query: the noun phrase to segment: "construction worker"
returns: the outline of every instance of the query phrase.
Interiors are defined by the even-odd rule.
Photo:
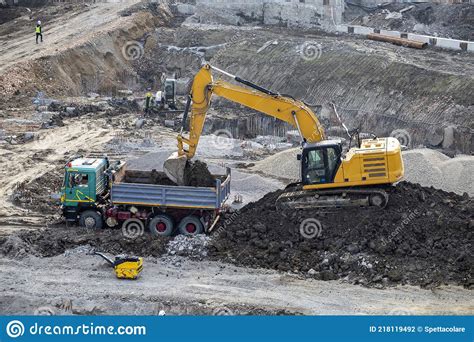
[[[38,40],[39,36],[41,38],[41,42],[43,42],[42,29],[41,25],[41,21],[39,19],[38,21],[35,29],[36,35],[36,44],[38,44]]]
[[[147,91],[145,101],[145,113],[148,114],[152,100],[153,96],[150,90],[152,89],[148,88]]]

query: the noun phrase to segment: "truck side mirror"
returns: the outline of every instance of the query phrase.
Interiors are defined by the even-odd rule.
[[[297,154],[297,160],[300,161],[302,160],[302,154]]]

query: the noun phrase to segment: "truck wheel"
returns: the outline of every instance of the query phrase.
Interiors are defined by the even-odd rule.
[[[88,211],[85,211],[80,214],[79,225],[86,228],[91,229],[101,229],[103,226],[103,221],[101,215],[95,211],[91,210],[86,210]]]
[[[164,215],[157,215],[151,219],[148,226],[151,233],[156,236],[171,236],[174,230],[174,225],[173,221],[170,216]]]
[[[192,216],[187,216],[180,221],[179,226],[179,232],[184,235],[193,235],[202,234],[204,230],[203,224],[201,222],[198,217],[194,216],[190,215]]]

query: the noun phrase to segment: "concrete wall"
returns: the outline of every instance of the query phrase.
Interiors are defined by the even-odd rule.
[[[354,25],[337,25],[336,30],[340,32],[363,35],[366,35],[370,33],[378,33],[399,38],[406,38],[411,40],[423,42],[433,46],[436,46],[441,48],[453,50],[474,52],[474,42],[470,41],[464,41],[455,39],[443,38],[410,33],[405,33],[397,31],[379,30],[369,27]]]
[[[301,27],[332,26],[341,23],[344,6],[343,0],[238,0],[234,1],[224,0],[196,0],[196,14],[200,21],[206,23],[216,23],[238,25],[247,22],[255,22],[263,24]]]

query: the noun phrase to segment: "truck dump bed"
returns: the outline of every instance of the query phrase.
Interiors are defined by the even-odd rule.
[[[118,182],[113,184],[111,190],[111,200],[114,205],[130,205],[156,207],[188,208],[193,209],[219,209],[230,195],[230,169],[227,169],[227,173],[224,179],[216,179],[216,183],[215,187],[201,187],[181,186],[133,183],[127,182],[125,177],[125,182]]]

